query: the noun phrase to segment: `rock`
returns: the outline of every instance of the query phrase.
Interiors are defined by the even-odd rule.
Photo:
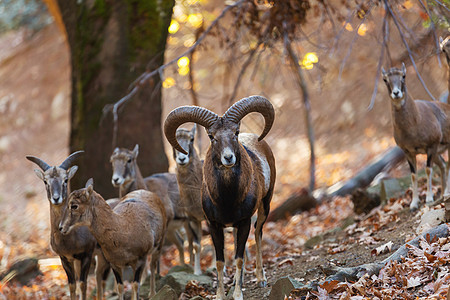
[[[175,291],[178,297],[184,291],[187,283],[192,280],[195,280],[199,282],[199,285],[209,288],[212,286],[213,282],[211,278],[205,275],[197,275],[183,271],[179,272],[175,272],[168,274],[159,281],[157,283],[157,290],[165,285],[169,285]]]
[[[419,234],[420,234],[427,230],[437,226],[442,223],[445,222],[445,208],[440,208],[442,209],[430,210],[426,212],[422,215],[420,223],[416,231],[418,235]]]
[[[206,300],[204,298],[198,295],[194,297],[189,300]]]
[[[305,242],[304,247],[308,249],[313,249],[315,246],[319,244],[323,241],[324,237],[323,235],[318,235],[309,239]]]
[[[396,197],[408,188],[410,180],[409,176],[408,178],[405,178],[408,182],[405,187],[405,183],[404,180],[402,180],[394,178],[384,180],[381,182],[380,193],[380,199],[382,204],[386,204],[389,199],[395,197]]]
[[[365,189],[357,188],[356,190],[352,192],[351,197],[351,201],[353,202],[354,206],[353,210],[357,214],[365,214],[369,213],[372,209],[380,205],[381,201],[380,200],[380,196],[377,194],[372,193],[368,193]]]
[[[298,281],[287,276],[288,277],[283,277],[277,280],[273,286],[269,295],[269,300],[274,300],[285,299],[286,296],[289,296],[290,292],[294,289],[299,289],[305,286],[305,285],[299,282]]]
[[[450,199],[446,199],[445,202],[445,218],[446,222],[450,222]]]
[[[184,265],[177,265],[171,268],[168,272],[168,274],[179,272],[184,272],[192,274],[194,273],[193,267],[192,266],[187,264],[182,264]]]
[[[6,271],[0,275],[0,281],[11,276],[13,277],[8,280],[19,282],[22,285],[26,285],[33,279],[39,275],[43,275],[42,274],[39,268],[38,260],[34,258],[29,258],[22,260],[15,263]]]
[[[177,300],[178,298],[177,294],[176,293],[170,286],[166,285],[164,285],[162,289],[158,291],[156,295],[150,298],[149,300]]]

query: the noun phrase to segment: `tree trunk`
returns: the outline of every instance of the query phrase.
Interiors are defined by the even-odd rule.
[[[112,145],[113,136],[113,122],[111,113],[102,119],[104,106],[113,103],[126,94],[128,87],[146,68],[153,69],[163,64],[165,47],[174,1],[170,0],[128,0],[124,1],[114,0],[77,1],[58,0],[66,30],[71,53],[72,77],[72,101],[70,147],[71,151],[85,149],[85,156],[80,160],[79,171],[72,181],[75,188],[82,186],[88,178],[93,177],[96,191],[107,197],[112,197],[118,193],[112,187],[110,180],[112,172],[109,158],[115,146],[132,148],[138,143],[140,147],[139,165],[144,177],[156,172],[167,171],[168,161],[163,148],[161,129],[161,93],[159,77],[154,77],[134,98],[119,114],[119,127],[116,145]]]

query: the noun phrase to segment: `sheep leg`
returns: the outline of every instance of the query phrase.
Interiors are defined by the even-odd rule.
[[[246,248],[246,244],[250,230],[251,224],[251,218],[244,220],[239,224],[237,228],[236,245],[236,251],[235,258],[236,270],[234,279],[235,283],[235,289],[232,297],[236,300],[243,300],[243,296],[242,289],[244,273],[243,270],[244,260],[244,253]]]
[[[450,194],[450,189],[449,191],[450,185],[450,151],[450,146],[448,149],[447,147],[448,161],[446,164],[446,175],[447,180],[446,187],[444,192],[444,196],[449,196]]]
[[[191,220],[187,219],[184,223],[184,226],[186,233],[188,241],[189,262],[190,265],[194,265],[195,266],[194,247],[194,241],[195,237],[194,228],[192,228],[192,225]]]
[[[202,232],[201,221],[194,219],[189,222],[189,229],[188,238],[190,234],[192,239],[189,243],[192,248],[193,248],[193,253],[191,252],[192,250],[190,250],[190,254],[194,255],[193,256],[194,270],[194,274],[197,275],[202,275],[200,262],[201,246]],[[192,241],[192,246],[191,244]],[[192,259],[191,262],[192,264]]]
[[[112,266],[113,272],[116,280],[118,293],[118,300],[124,300],[124,289],[122,277],[122,269],[115,266]]]
[[[161,250],[162,246],[162,241],[159,246],[156,248],[152,254],[151,258],[150,267],[150,286],[149,297],[152,298],[156,293],[156,285],[155,281],[156,271],[157,266],[160,259]],[[162,240],[163,242],[164,238],[163,236]]]
[[[64,256],[60,256],[60,260],[68,278],[70,297],[71,300],[76,300],[76,279],[74,267],[73,263],[68,260]]]
[[[218,285],[216,295],[216,300],[221,300],[225,299],[224,284],[224,260],[225,262],[224,255],[224,234],[222,225],[215,222],[210,222],[209,224],[211,235],[213,242],[215,250],[216,258],[216,266],[218,277]]]
[[[441,155],[437,155],[437,160],[436,158],[435,162],[438,166],[440,170],[441,178],[441,197],[444,195],[444,191],[447,189],[446,185],[447,181],[446,177],[447,175],[445,165],[446,164],[445,161]]]
[[[178,250],[180,263],[181,265],[185,264],[184,251],[183,243],[184,241],[179,234],[177,230],[178,228],[176,221],[170,221],[168,226],[167,233],[167,238],[170,242],[174,244]]]
[[[97,299],[102,300],[105,289],[106,283],[107,278],[109,274],[110,268],[109,262],[107,262],[102,252],[100,251],[98,252],[96,256],[96,266],[95,270],[97,289]]]
[[[147,256],[143,256],[145,257],[139,259],[138,264],[134,269],[134,277],[132,285],[132,292],[133,290],[132,296],[132,300],[139,300],[139,292],[140,282],[144,268],[145,270],[146,260]]]
[[[87,288],[87,278],[89,273],[90,265],[91,265],[92,253],[85,253],[84,257],[80,258],[81,263],[80,276],[80,285],[82,300],[86,300]]]
[[[418,209],[419,205],[418,188],[418,184],[416,172],[416,159],[415,155],[411,155],[410,153],[406,152],[405,152],[408,163],[411,171],[412,189],[412,193],[413,193],[412,197],[412,201],[410,205],[410,210],[414,210]]]
[[[427,176],[427,186],[426,201],[427,203],[432,202],[433,202],[433,198],[432,181],[432,174],[433,172],[432,167],[432,163],[433,161],[437,161],[437,159],[435,159],[436,155],[436,151],[435,149],[428,151],[427,156],[426,174]]]
[[[267,286],[267,280],[263,270],[262,257],[261,245],[262,237],[262,229],[265,222],[267,218],[267,214],[263,208],[263,204],[262,202],[258,210],[257,220],[255,224],[255,231],[256,253],[256,272],[257,282],[260,287],[264,287]]]

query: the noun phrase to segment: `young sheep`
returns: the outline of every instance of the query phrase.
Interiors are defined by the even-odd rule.
[[[191,263],[194,262],[194,274],[201,275],[200,259],[202,232],[201,221],[205,219],[202,207],[201,198],[202,174],[202,161],[200,160],[194,145],[196,130],[196,124],[190,131],[182,128],[177,129],[176,134],[177,140],[181,147],[187,151],[187,155],[173,148],[173,156],[177,166],[176,172],[181,202],[182,206],[186,208],[186,213],[191,230],[187,230],[188,235],[189,249],[190,254],[195,254],[195,256],[191,255],[190,259]]]
[[[71,166],[76,158],[81,155],[84,151],[78,151],[67,157],[61,165],[52,167],[42,160],[33,156],[26,156],[26,158],[41,168],[34,170],[36,174],[45,184],[48,199],[50,203],[50,243],[52,248],[60,257],[62,265],[68,278],[70,294],[72,300],[76,299],[76,279],[79,278],[82,295],[82,300],[86,299],[86,282],[92,258],[96,244],[96,240],[89,232],[88,227],[80,227],[73,231],[68,235],[62,235],[58,229],[59,223],[64,212],[68,194],[70,193],[70,180],[75,174],[78,168],[77,166]],[[98,298],[102,295],[102,289],[101,280],[97,280]],[[100,274],[103,271],[99,270]]]
[[[119,187],[120,198],[132,191],[139,189],[143,189],[151,191],[157,194],[164,203],[166,210],[166,215],[169,223],[166,238],[178,248],[180,263],[184,265],[184,257],[183,238],[179,235],[178,230],[184,226],[184,221],[186,218],[184,209],[180,204],[180,196],[178,189],[176,175],[168,173],[155,174],[144,179],[137,163],[137,159],[139,152],[139,147],[137,144],[133,150],[122,148],[116,148],[113,152],[110,159],[113,168],[112,183],[114,187]]]
[[[398,146],[404,151],[411,170],[411,174],[413,194],[413,198],[410,206],[411,210],[417,209],[419,205],[419,198],[417,189],[416,162],[416,154],[427,154],[427,165],[426,169],[427,179],[427,187],[426,202],[433,202],[432,179],[432,162],[436,163],[440,169],[441,173],[442,189],[442,193],[448,193],[447,187],[446,177],[448,173],[448,164],[445,172],[444,167],[445,163],[440,155],[446,149],[450,151],[449,147],[450,139],[450,123],[448,119],[450,111],[450,105],[444,103],[419,100],[413,100],[408,97],[405,81],[406,73],[405,65],[403,64],[402,69],[392,68],[387,72],[383,70],[383,79],[386,83],[391,101],[392,118],[394,131],[394,138]]]
[[[275,161],[271,150],[267,143],[262,140],[271,129],[274,119],[274,108],[266,98],[259,96],[252,96],[243,99],[231,106],[222,117],[202,107],[188,106],[180,107],[172,111],[168,116],[164,125],[165,136],[173,147],[183,153],[187,153],[178,143],[176,137],[176,129],[184,123],[189,122],[197,123],[205,127],[211,142],[207,151],[203,167],[202,200],[202,206],[211,232],[216,254],[216,264],[218,275],[217,299],[225,299],[223,271],[224,261],[224,227],[237,227],[235,289],[233,295],[234,299],[243,299],[242,289],[243,277],[243,256],[250,229],[252,216],[257,209],[257,220],[255,224],[256,256],[256,277],[260,286],[265,286],[267,282],[263,271],[261,250],[262,228],[268,215],[276,176]],[[240,120],[251,112],[260,112],[265,118],[265,127],[259,138],[253,134],[239,134]]]
[[[123,300],[123,292],[122,269],[127,266],[131,267],[134,272],[132,300],[139,300],[139,284],[142,273],[145,267],[147,255],[152,254],[150,267],[151,271],[150,286],[150,298],[155,294],[155,277],[156,267],[160,254],[166,228],[166,218],[164,205],[156,194],[145,190],[137,190],[129,193],[112,209],[100,195],[93,190],[93,182],[91,178],[86,184],[85,188],[77,190],[71,193],[63,216],[59,225],[59,229],[62,234],[66,235],[80,226],[87,226],[99,244],[107,260],[111,264],[118,287],[119,299]]]

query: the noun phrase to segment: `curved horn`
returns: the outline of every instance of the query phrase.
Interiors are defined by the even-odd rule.
[[[44,172],[48,170],[50,167],[47,163],[40,159],[34,156],[26,156],[27,159],[33,162],[39,166]]]
[[[251,97],[244,98],[240,100],[231,106],[225,113],[223,117],[228,119],[236,123],[239,123],[241,119],[251,112],[258,112],[262,114],[265,120],[265,126],[263,131],[258,139],[260,141],[267,135],[271,128],[274,122],[275,114],[273,106],[268,99],[261,96],[249,96]]]
[[[65,170],[68,170],[71,165],[72,165],[73,161],[79,157],[80,155],[84,153],[84,151],[82,150],[73,153],[64,160],[59,167]]]
[[[214,124],[217,120],[219,116],[208,109],[196,106],[183,106],[177,108],[170,112],[165,121],[164,126],[164,133],[171,146],[182,153],[187,154],[187,153],[179,144],[176,138],[176,131],[179,126],[187,122],[193,122],[205,127],[208,128]]]

